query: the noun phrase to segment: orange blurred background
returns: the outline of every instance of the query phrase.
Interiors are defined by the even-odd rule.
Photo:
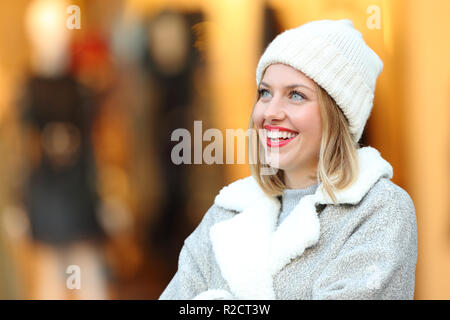
[[[203,128],[247,129],[256,87],[255,74],[256,64],[266,45],[280,31],[317,19],[351,19],[366,41],[383,60],[384,68],[377,82],[374,107],[363,137],[363,143],[377,148],[394,169],[393,181],[409,193],[415,204],[418,227],[418,260],[416,272],[415,299],[450,299],[450,64],[449,21],[450,2],[446,0],[344,0],[266,0],[18,0],[0,2],[0,186],[0,299],[157,299],[176,271],[178,254],[184,239],[197,225],[222,186],[250,174],[248,165],[169,165],[171,128],[185,127],[192,132],[193,120],[202,120]],[[75,82],[90,92],[87,126],[87,144],[92,146],[92,176],[86,171],[98,197],[96,215],[106,236],[100,241],[77,241],[69,245],[57,245],[36,240],[33,234],[34,221],[30,220],[23,199],[28,181],[45,153],[53,155],[60,167],[78,154],[80,131],[72,126],[51,126],[41,132],[23,119],[23,102],[29,102],[27,83],[37,74],[42,79],[53,79],[59,70],[65,70]],[[85,286],[80,290],[68,290],[66,268],[72,261],[80,264]],[[72,4],[79,7],[79,29],[68,29],[66,23],[75,12],[64,10]],[[43,101],[54,101],[51,89]],[[59,50],[65,54],[51,56]]]

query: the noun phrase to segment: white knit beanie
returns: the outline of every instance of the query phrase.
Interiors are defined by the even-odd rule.
[[[345,19],[341,20],[322,20],[310,22],[301,26],[282,32],[269,44],[259,61],[256,72],[256,80],[258,88],[265,70],[268,66],[275,63],[281,63],[289,65],[302,72],[327,91],[341,109],[349,121],[351,131],[355,144],[360,139],[365,125],[372,109],[376,80],[383,68],[383,63],[377,55],[364,41],[360,32],[355,29],[351,20]]]

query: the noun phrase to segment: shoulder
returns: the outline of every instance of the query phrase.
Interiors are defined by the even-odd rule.
[[[201,220],[189,236],[185,239],[184,243],[192,250],[197,247],[201,247],[205,245],[204,244],[209,242],[209,232],[212,226],[222,221],[232,218],[235,214],[234,212],[220,207],[215,204],[213,204],[206,212],[201,219]]]
[[[414,205],[413,201],[408,192],[399,186],[389,179],[382,176],[373,186],[369,191],[363,200],[366,202],[378,203],[378,205],[391,206],[399,206],[408,210],[409,211],[415,211]]]
[[[254,201],[260,197],[263,197],[263,192],[259,187],[253,177],[251,176],[237,180],[223,187],[215,197],[214,202],[203,216],[199,224],[194,231],[188,238],[192,241],[199,238],[207,237],[210,228],[217,223],[231,218],[236,215],[236,213],[241,211]]]
[[[222,188],[215,198],[214,205],[224,209],[232,210],[237,212],[241,211],[256,201],[263,199],[267,197],[257,182],[252,176],[250,176],[237,180]]]
[[[378,227],[390,232],[416,234],[416,215],[413,201],[408,192],[390,180],[382,177],[373,186],[362,200],[358,206],[358,210],[362,215],[365,223],[377,225]]]
[[[416,260],[417,248],[417,228],[415,211],[413,201],[406,191],[387,178],[380,178],[358,204],[347,204],[336,206],[334,210],[329,210],[323,218],[323,230],[328,234],[333,235],[331,240],[342,239],[345,250],[363,250],[360,252],[377,252],[389,256],[390,261],[408,261],[412,263]]]
[[[255,179],[251,176],[250,176],[237,180],[223,187],[215,197],[212,205],[203,216],[199,224],[194,232],[191,237],[206,236],[212,226],[218,223],[231,218],[256,202],[261,201],[268,198],[259,186]]]

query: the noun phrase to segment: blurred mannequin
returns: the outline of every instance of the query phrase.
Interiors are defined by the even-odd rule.
[[[29,177],[25,189],[25,205],[29,216],[32,235],[35,242],[35,293],[31,298],[38,299],[103,299],[107,297],[102,266],[101,249],[103,233],[96,215],[98,203],[95,184],[95,169],[90,138],[91,124],[94,114],[96,101],[86,88],[67,72],[68,59],[69,31],[65,26],[67,2],[59,0],[38,0],[31,2],[27,12],[26,25],[32,51],[32,73],[25,86],[23,112],[25,134],[28,146],[30,167]],[[81,289],[70,289],[66,288],[66,280],[70,275],[65,272],[70,265],[80,266]]]
[[[187,203],[188,167],[174,164],[171,159],[171,150],[179,142],[171,141],[170,136],[174,129],[188,127],[191,119],[193,94],[192,85],[193,69],[195,65],[195,51],[192,47],[192,37],[189,24],[185,16],[176,12],[164,11],[151,20],[148,32],[148,53],[149,75],[154,94],[151,102],[155,110],[151,125],[152,131],[148,141],[157,156],[163,179],[158,184],[158,188],[163,191],[159,214],[148,227],[151,245],[171,267],[175,263],[177,249],[182,242],[182,238],[189,228],[187,217]]]

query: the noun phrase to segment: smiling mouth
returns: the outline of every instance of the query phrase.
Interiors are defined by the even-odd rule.
[[[277,130],[275,131],[265,130],[266,134],[266,142],[268,147],[281,147],[286,145],[294,139],[300,134],[288,131],[281,131]]]

